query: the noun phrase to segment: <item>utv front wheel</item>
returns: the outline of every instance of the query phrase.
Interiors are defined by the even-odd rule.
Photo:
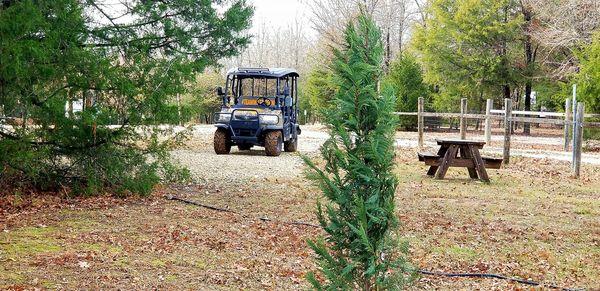
[[[284,148],[285,152],[296,152],[297,150],[298,140],[297,136],[296,138],[290,140],[284,143]]]
[[[282,140],[282,135],[280,131],[269,131],[265,136],[265,151],[267,156],[278,156],[281,154]]]
[[[229,154],[231,149],[231,145],[229,133],[226,129],[220,128],[218,128],[214,135],[214,150],[216,154],[220,155]]]

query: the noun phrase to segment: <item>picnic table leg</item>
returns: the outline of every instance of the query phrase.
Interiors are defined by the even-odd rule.
[[[427,173],[428,176],[435,176],[436,173],[439,167],[440,166],[430,166],[430,167]],[[442,145],[438,151],[437,155],[441,157],[443,157],[445,154],[448,148],[446,145]]]
[[[474,166],[475,164],[475,162],[470,152],[469,147],[470,146],[461,146],[460,148],[460,152],[461,158],[468,159],[470,159],[474,161]],[[477,172],[475,166],[473,167],[469,167],[467,168],[469,173],[470,178],[474,179],[478,179],[479,177]]]
[[[485,165],[478,149],[478,148],[471,145],[468,146],[473,161],[475,165],[475,168],[479,177],[482,181],[489,182],[489,177],[485,168]]]
[[[438,179],[442,179],[444,178],[447,171],[458,152],[458,146],[454,145],[450,145],[450,146],[446,152],[437,172],[435,178]]]

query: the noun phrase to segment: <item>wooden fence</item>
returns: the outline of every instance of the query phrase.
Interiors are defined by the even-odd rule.
[[[565,126],[563,135],[564,141],[563,149],[568,152],[571,140],[573,145],[572,150],[573,154],[572,163],[573,177],[579,177],[580,172],[583,132],[584,127],[600,127],[600,122],[584,122],[584,118],[600,117],[600,114],[584,114],[585,108],[583,102],[578,102],[573,111],[571,105],[571,100],[567,99],[565,106],[565,113],[553,112],[523,111],[512,110],[512,99],[505,99],[504,108],[500,110],[494,109],[492,100],[488,99],[486,103],[486,114],[471,114],[467,113],[467,98],[461,99],[461,108],[460,113],[444,113],[424,112],[424,98],[418,98],[418,112],[396,112],[395,115],[406,116],[417,116],[418,136],[418,145],[422,149],[424,141],[424,117],[456,118],[460,118],[460,135],[461,139],[466,139],[467,125],[467,119],[485,120],[484,137],[487,143],[491,143],[491,128],[492,120],[504,120],[504,126],[503,162],[507,165],[510,161],[510,147],[513,122],[561,125]]]

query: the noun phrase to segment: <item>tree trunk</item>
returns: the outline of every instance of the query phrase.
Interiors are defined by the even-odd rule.
[[[531,36],[529,32],[531,26],[532,20],[532,13],[531,9],[523,4],[522,8],[522,12],[524,17],[525,23],[525,34],[524,45],[526,64],[524,77],[526,78],[524,107],[525,111],[531,111],[531,95],[532,91],[533,67],[535,59],[535,54],[532,45],[532,40]],[[530,123],[523,123],[523,131],[525,135],[530,135]]]
[[[386,46],[385,61],[384,59],[385,65],[385,69],[386,73],[389,71],[391,55],[391,51],[390,34],[390,29],[388,26],[386,36]]]
[[[510,85],[505,85],[503,86],[503,90],[504,98],[507,99],[511,99],[511,94]]]
[[[401,59],[403,54],[403,38],[405,25],[406,17],[406,2],[402,2],[404,3],[401,3],[402,7],[401,10],[401,14],[400,18],[401,18],[398,22],[398,48],[397,57]]]
[[[527,80],[526,82],[525,89],[525,101],[524,99],[525,105],[524,110],[527,111],[531,111],[531,102],[532,84],[531,80]],[[525,135],[530,135],[530,123],[525,122],[524,124],[523,122],[523,131]]]
[[[68,116],[69,118],[73,118],[73,100],[69,99],[68,104]]]

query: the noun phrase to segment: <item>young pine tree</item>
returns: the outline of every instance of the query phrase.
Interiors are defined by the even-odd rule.
[[[397,181],[392,171],[394,164],[394,135],[397,121],[393,113],[396,101],[392,91],[384,89],[382,94],[377,88],[382,75],[381,67],[383,52],[380,31],[369,17],[362,13],[355,24],[348,24],[345,33],[345,43],[340,50],[335,50],[334,78],[339,90],[326,116],[331,138],[322,146],[321,153],[325,163],[322,169],[306,158],[306,162],[312,169],[310,176],[320,187],[328,202],[324,209],[321,203],[317,203],[319,220],[326,233],[325,237],[308,243],[316,253],[322,277],[309,274],[308,279],[316,289],[338,290],[357,289],[368,290],[399,289],[411,279],[413,273],[404,258],[407,249],[406,245],[399,247],[394,242],[393,231],[397,224],[397,219],[394,213],[394,197]]]

